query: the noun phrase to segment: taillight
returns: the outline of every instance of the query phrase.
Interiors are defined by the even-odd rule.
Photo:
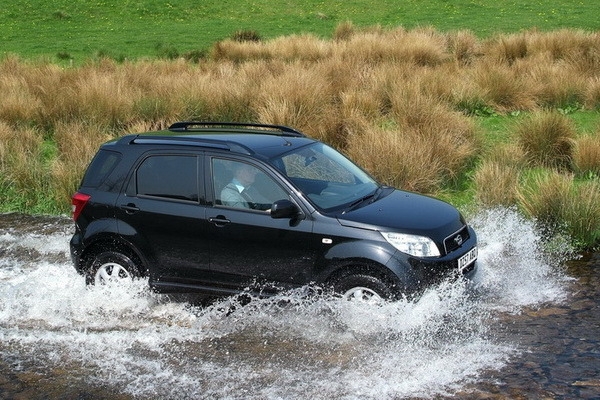
[[[83,209],[91,197],[90,195],[85,194],[77,192],[72,197],[72,216],[74,221],[77,221],[78,218]]]

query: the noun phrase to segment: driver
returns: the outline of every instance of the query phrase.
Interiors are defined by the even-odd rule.
[[[254,167],[248,164],[242,163],[236,163],[234,170],[234,175],[232,181],[225,186],[221,192],[221,200],[222,204],[232,207],[262,210],[269,211],[270,207],[269,201],[258,192],[252,185],[254,182],[258,170]]]

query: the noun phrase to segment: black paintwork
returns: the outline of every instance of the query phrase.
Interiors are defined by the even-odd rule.
[[[76,230],[71,240],[72,259],[78,271],[85,273],[85,260],[102,248],[120,249],[132,254],[150,278],[150,284],[159,291],[194,291],[217,294],[237,293],[247,288],[275,289],[295,287],[313,283],[321,285],[330,283],[330,278],[347,268],[367,268],[374,273],[390,277],[402,292],[411,292],[456,270],[458,259],[476,245],[476,234],[468,227],[469,237],[456,249],[445,255],[444,239],[465,227],[465,221],[454,207],[437,199],[384,187],[372,198],[350,210],[320,211],[299,189],[299,183],[290,181],[269,161],[290,150],[313,144],[314,140],[306,137],[245,129],[240,132],[231,127],[220,129],[203,128],[201,132],[163,132],[127,136],[103,145],[99,153],[110,151],[118,155],[119,162],[99,185],[96,177],[100,172],[92,161],[78,192],[92,196],[75,222]],[[289,193],[291,200],[275,205],[286,212],[282,215],[216,206],[209,161],[214,156],[248,161],[266,173]],[[198,201],[136,196],[135,170],[149,155],[194,155],[198,160]],[[442,253],[442,257],[422,259],[399,252],[383,238],[379,231],[391,231],[426,236],[433,239]]]

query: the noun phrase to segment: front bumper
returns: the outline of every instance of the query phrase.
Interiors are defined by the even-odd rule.
[[[454,278],[463,277],[467,279],[472,279],[476,273],[478,265],[476,259],[459,269],[459,258],[466,257],[471,250],[477,247],[477,240],[475,232],[469,227],[470,237],[458,248],[442,257],[432,258],[420,258],[397,252],[388,264],[388,267],[395,272],[403,283],[405,292],[413,292],[422,290],[430,286],[449,278]]]

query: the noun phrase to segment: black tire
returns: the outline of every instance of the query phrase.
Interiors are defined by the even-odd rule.
[[[89,285],[105,284],[111,282],[129,282],[134,278],[140,276],[139,268],[129,255],[116,251],[103,251],[91,257],[88,266],[86,276],[86,283]]]
[[[396,298],[396,294],[393,290],[392,285],[379,277],[360,272],[362,273],[352,273],[341,276],[334,280],[333,287],[335,293],[339,294],[344,298],[348,300],[371,301],[391,300]]]

